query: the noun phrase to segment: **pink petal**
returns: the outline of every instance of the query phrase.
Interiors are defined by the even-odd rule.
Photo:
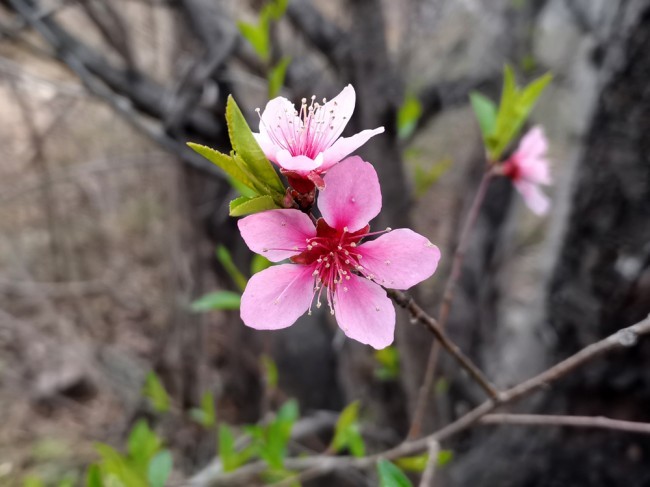
[[[440,256],[440,250],[423,236],[409,229],[396,229],[372,241],[364,243],[357,248],[357,252],[363,256],[360,263],[365,269],[365,275],[372,275],[373,280],[383,286],[395,289],[407,289],[430,277],[436,270]]]
[[[330,147],[324,151],[324,162],[321,170],[324,172],[363,145],[372,137],[384,132],[384,127],[380,127],[375,129],[362,131],[350,137],[341,137]]]
[[[525,203],[531,211],[538,215],[543,215],[548,212],[550,205],[550,200],[541,190],[538,185],[525,180],[522,180],[514,182],[515,188],[519,191],[523,198]]]
[[[269,138],[266,132],[261,133],[253,133],[253,135],[260,146],[266,157],[273,162],[277,162],[275,156],[278,148]]]
[[[316,229],[309,216],[296,209],[285,209],[281,210],[270,210],[254,214],[239,220],[238,226],[242,236],[247,245],[252,251],[262,255],[273,262],[278,262],[297,254],[306,248],[306,239],[316,236]]]
[[[368,222],[379,214],[382,203],[381,192],[377,174],[372,165],[357,156],[353,156],[334,166],[324,177],[325,189],[321,191],[318,200],[318,206],[324,219],[331,227],[341,230],[346,226],[350,232],[359,230],[368,224]]]
[[[313,295],[313,271],[312,267],[290,264],[285,264],[271,267],[254,275],[249,281],[241,299],[240,315],[244,323],[250,327],[263,330],[273,330],[285,328],[291,325],[309,308]]]
[[[356,94],[352,85],[348,84],[338,95],[326,103],[319,109],[323,111],[327,123],[323,124],[322,130],[324,131],[321,138],[326,143],[325,146],[329,146],[340,136],[352,115],[355,107],[356,99]]]
[[[521,161],[521,165],[526,165],[530,162],[543,157],[546,153],[548,149],[548,143],[542,128],[541,126],[535,126],[523,137],[516,152]]]
[[[369,280],[352,274],[351,279],[345,281],[337,287],[334,307],[336,320],[341,328],[348,337],[378,349],[384,348],[392,343],[394,339],[395,317],[395,310],[393,304],[381,287]]]
[[[300,155],[292,156],[288,150],[279,150],[276,154],[276,163],[285,170],[297,172],[304,175],[320,167],[323,161],[323,154],[319,153],[314,160],[304,155]]]
[[[538,158],[538,159],[526,161],[520,165],[521,177],[524,179],[534,183],[547,185],[552,183],[548,160],[544,158]]]
[[[301,122],[296,113],[295,106],[287,99],[283,97],[276,97],[268,102],[261,116],[259,127],[260,134],[264,135],[279,149],[290,149],[297,138],[296,134],[301,126]]]

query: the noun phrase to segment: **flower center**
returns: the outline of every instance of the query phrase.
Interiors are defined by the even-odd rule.
[[[314,296],[317,308],[321,306],[321,298],[324,292],[331,313],[334,314],[335,293],[340,285],[342,292],[348,292],[346,281],[350,280],[353,273],[372,279],[374,277],[366,272],[361,262],[363,256],[357,251],[357,245],[362,238],[386,232],[368,233],[369,225],[358,231],[350,233],[346,226],[342,231],[331,228],[322,218],[317,221],[317,236],[306,240],[307,247],[303,252],[291,258],[294,263],[313,266],[314,286]]]
[[[519,164],[517,160],[513,156],[505,162],[502,167],[502,172],[504,176],[509,178],[513,181],[519,181],[522,177],[522,172]]]
[[[302,155],[314,159],[327,148],[333,144],[337,136],[338,128],[347,123],[346,116],[336,118],[336,103],[327,107],[327,100],[323,98],[323,106],[315,101],[316,96],[312,94],[311,101],[308,105],[305,97],[301,101],[300,111],[287,109],[277,115],[278,120],[275,124],[271,122],[267,123],[262,119],[259,108],[256,109],[262,124],[274,144],[289,151],[292,156]]]

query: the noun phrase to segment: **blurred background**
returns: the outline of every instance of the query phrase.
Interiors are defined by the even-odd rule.
[[[145,417],[174,453],[174,485],[182,485],[215,458],[215,433],[190,417],[207,393],[213,398],[218,421],[236,425],[258,421],[289,398],[297,398],[303,420],[318,418],[320,440],[311,448],[324,449],[338,411],[354,400],[362,401],[362,432],[372,452],[398,443],[408,431],[432,339],[399,309],[396,346],[381,353],[340,337],[328,313],[303,318],[292,328],[272,333],[245,329],[236,312],[228,303],[191,304],[211,291],[240,292],[229,263],[249,277],[252,260],[226,208],[235,193],[220,172],[185,147],[186,140],[229,152],[224,115],[226,96],[233,93],[253,129],[269,95],[281,94],[295,101],[311,96],[332,98],[349,82],[357,89],[357,107],[346,133],[384,125],[387,129],[359,152],[378,169],[385,201],[378,226],[413,227],[440,247],[444,255],[437,273],[412,293],[435,316],[462,220],[482,173],[484,158],[479,130],[467,98],[472,89],[498,100],[504,63],[513,65],[521,84],[550,71],[555,77],[533,113],[550,138],[553,179],[551,214],[541,219],[530,213],[505,180],[492,183],[472,239],[448,327],[450,334],[500,387],[515,384],[594,341],[649,314],[650,307],[650,0],[290,0],[286,12],[278,2],[228,0],[0,0],[0,485],[20,485],[36,476],[46,485],[80,485],[86,466],[96,460],[95,441],[121,447],[136,421]],[[454,455],[438,476],[439,486],[650,486],[650,439],[629,433],[480,426],[444,445]],[[650,343],[638,347],[597,360],[566,379],[512,407],[514,411],[605,416],[650,422]],[[444,355],[424,426],[425,433],[456,418],[483,400],[482,394]],[[141,391],[151,370],[171,399],[166,414],[158,414]],[[351,474],[305,485],[376,485],[374,479]]]

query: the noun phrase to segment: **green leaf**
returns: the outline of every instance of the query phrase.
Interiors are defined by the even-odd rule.
[[[420,165],[415,165],[415,189],[416,197],[422,197],[453,165],[453,160],[450,158],[445,158],[434,163],[431,167],[426,169]]]
[[[214,292],[208,293],[197,300],[191,303],[190,307],[193,312],[203,312],[215,310],[235,310],[240,308],[241,294],[230,291],[216,291]]]
[[[226,116],[230,140],[233,147],[238,156],[242,158],[250,172],[257,179],[282,196],[284,195],[285,189],[278,175],[273,167],[266,157],[253,135],[251,130],[233,97],[229,95],[226,108]]]
[[[243,185],[251,190],[253,194],[257,194],[257,189],[259,184],[254,177],[245,167],[243,168],[231,157],[204,145],[188,142],[187,145],[193,150],[219,167],[228,175],[232,186],[239,190]]]
[[[253,275],[266,269],[272,266],[273,263],[261,255],[255,253],[251,262],[251,274]]]
[[[271,0],[266,4],[262,10],[261,17],[262,18],[275,21],[280,20],[286,11],[288,4],[288,0]]]
[[[397,117],[398,136],[401,140],[406,139],[412,135],[422,114],[422,106],[417,97],[410,93],[407,94],[403,103],[398,112]]]
[[[230,202],[230,216],[242,216],[269,210],[281,208],[279,207],[271,196],[266,195],[250,198],[240,197]]]
[[[494,130],[497,114],[497,105],[479,92],[472,92],[470,95],[471,104],[477,118],[484,139],[488,137]]]
[[[400,369],[399,358],[399,352],[395,346],[389,346],[385,348],[374,352],[374,356],[379,365],[379,367],[375,369],[375,375],[382,380],[392,380],[398,377]]]
[[[234,436],[229,426],[223,424],[219,426],[218,435],[218,445],[219,455],[223,468],[224,472],[230,472],[235,470],[245,463],[251,458],[255,451],[255,447],[253,446],[246,448],[241,452],[236,452],[235,447],[235,441]]]
[[[102,478],[110,477],[114,477],[127,487],[148,487],[146,479],[136,470],[133,468],[121,454],[108,445],[100,443],[96,443],[95,448],[102,457],[100,468],[102,472]],[[107,484],[112,485],[109,480]]]
[[[86,475],[86,487],[104,487],[102,479],[101,471],[98,465],[94,464],[89,466]]]
[[[271,68],[267,76],[268,88],[268,98],[275,98],[280,92],[284,84],[287,69],[291,61],[290,56],[284,56],[276,65]]]
[[[377,467],[380,481],[380,487],[412,487],[412,484],[406,475],[394,464],[386,460],[383,459],[378,461]]]
[[[43,480],[39,477],[35,475],[29,475],[23,479],[23,487],[45,487]]]
[[[263,21],[258,25],[251,24],[246,22],[241,21],[236,23],[239,30],[242,35],[251,45],[258,56],[264,61],[268,61],[270,54],[268,23]]]
[[[435,394],[438,395],[443,396],[448,393],[450,386],[448,381],[443,377],[442,377],[436,381],[435,386]]]
[[[429,456],[428,453],[424,453],[416,456],[404,457],[400,458],[395,461],[396,465],[403,470],[419,473],[423,472],[426,468],[428,461]]]
[[[162,447],[162,441],[149,427],[146,421],[143,419],[138,421],[132,429],[127,442],[127,450],[130,462],[138,472],[145,474],[150,461]]]
[[[265,354],[260,357],[261,362],[264,372],[265,381],[267,385],[270,389],[276,389],[278,384],[278,377],[279,377],[277,365],[271,357]]]
[[[148,466],[147,478],[151,487],[164,487],[172,470],[173,461],[171,453],[167,450],[163,450],[152,458]]]
[[[287,445],[290,438],[292,428],[299,415],[298,405],[295,400],[289,400],[279,410],[275,418],[267,427],[265,433],[265,440],[261,446],[260,454],[270,467],[275,469],[282,470],[286,455]]]
[[[210,428],[216,424],[216,413],[214,399],[211,393],[206,391],[203,395],[201,401],[201,409],[195,408],[190,411],[191,418],[206,428]]]
[[[149,401],[154,410],[160,413],[163,413],[168,411],[170,407],[170,399],[165,389],[156,374],[152,371],[147,375],[143,389],[143,394]]]
[[[334,435],[331,446],[332,450],[338,453],[347,447],[353,455],[357,457],[365,456],[365,447],[363,439],[359,431],[359,426],[358,422],[360,403],[359,401],[355,401],[343,409],[336,423]]]
[[[247,284],[247,279],[241,271],[237,267],[234,262],[230,253],[226,247],[222,245],[219,245],[216,250],[216,257],[238,288],[243,292]]]
[[[485,140],[489,156],[492,161],[498,161],[509,144],[516,138],[538,99],[552,78],[550,72],[535,80],[522,90],[516,86],[513,69],[507,65],[504,74],[504,86],[494,131]]]
[[[443,467],[449,463],[450,463],[453,458],[453,452],[452,450],[448,450],[444,449],[446,450],[440,450],[439,454],[438,452],[437,464],[439,467]]]

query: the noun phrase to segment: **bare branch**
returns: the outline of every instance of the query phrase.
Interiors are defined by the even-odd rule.
[[[498,391],[495,387],[484,375],[481,371],[460,349],[444,332],[438,321],[429,315],[412,299],[400,291],[393,290],[389,290],[388,295],[399,305],[409,311],[414,320],[424,325],[432,332],[439,343],[458,363],[474,380],[478,384],[482,387],[489,396],[495,399],[498,397]]]
[[[429,454],[426,468],[422,475],[422,477],[419,486],[422,487],[433,487],[434,483],[434,477],[438,460],[438,456],[440,449],[439,442],[434,439],[429,443],[429,447],[428,452]]]
[[[304,458],[291,458],[286,460],[285,465],[286,469],[300,472],[310,470],[310,478],[349,468],[362,469],[372,468],[379,459],[395,459],[420,453],[430,447],[432,442],[442,442],[466,430],[479,422],[498,407],[518,400],[562,378],[580,366],[610,351],[625,349],[635,345],[640,337],[650,334],[650,315],[636,324],[621,330],[600,341],[590,345],[552,367],[532,378],[498,394],[498,399],[489,399],[448,425],[428,436],[415,440],[405,442],[389,450],[362,458],[347,457],[343,456],[337,457],[322,455]],[[226,485],[235,485],[249,480],[267,469],[266,462],[259,461],[246,465],[231,473],[221,473],[209,478],[205,476],[196,482],[196,477],[188,484],[195,487]],[[630,431],[624,428],[607,428],[622,431]],[[634,432],[641,432],[640,428]]]
[[[643,434],[650,434],[650,424],[646,423],[614,419],[600,416],[596,417],[585,416],[557,415],[517,414],[505,414],[489,414],[480,419],[480,424],[487,424],[517,425],[528,426],[552,426],[601,429],[627,432]]]

